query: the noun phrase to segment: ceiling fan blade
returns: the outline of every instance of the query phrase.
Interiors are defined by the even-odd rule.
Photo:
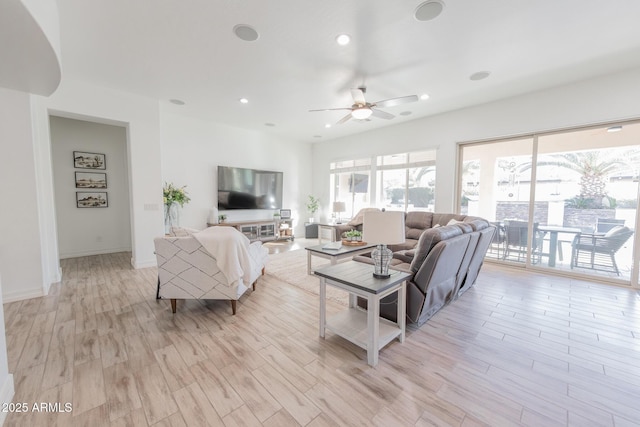
[[[347,107],[343,107],[345,108],[335,108],[321,109],[307,110],[310,112],[318,112],[327,111],[344,110],[351,110],[351,108]]]
[[[384,111],[373,108],[372,109],[372,116],[383,119],[391,119],[395,117],[394,115]]]
[[[395,98],[379,101],[373,104],[378,107],[390,107],[394,106],[418,101],[419,99],[417,95],[410,95],[412,96],[407,96]]]
[[[351,88],[351,93],[355,104],[366,105],[366,101],[365,99],[363,90],[359,88],[355,89]]]
[[[337,122],[336,125],[342,124],[346,122],[347,121],[352,118],[351,113],[349,113]]]

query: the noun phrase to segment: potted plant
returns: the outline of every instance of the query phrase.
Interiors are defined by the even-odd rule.
[[[220,223],[224,223],[226,221],[227,217],[227,215],[225,214],[222,214],[218,215],[219,224]]]
[[[362,240],[362,234],[360,231],[356,230],[350,230],[345,233],[346,240],[350,242],[357,242]]]
[[[179,215],[178,206],[182,207],[191,200],[186,190],[185,191],[186,186],[178,188],[172,183],[164,183],[163,190],[163,198],[165,222],[165,232],[169,231],[171,227],[179,225]]]
[[[317,212],[319,208],[319,204],[320,200],[312,195],[308,195],[308,201],[306,205],[307,209],[311,215],[310,219],[309,217],[309,222],[312,223],[316,220],[314,216],[316,212]]]

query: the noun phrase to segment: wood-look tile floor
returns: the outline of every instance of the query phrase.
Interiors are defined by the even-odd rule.
[[[71,405],[72,411],[8,413],[5,426],[34,426],[200,426],[428,426],[526,425],[531,426],[627,426],[640,424],[640,297],[631,290],[485,265],[476,285],[419,329],[410,331],[404,344],[393,342],[381,351],[377,368],[368,367],[364,351],[329,333],[326,340],[318,338],[318,297],[267,275],[258,282],[257,290],[241,297],[237,316],[231,316],[229,302],[186,301],[178,304],[178,312],[172,316],[168,301],[155,301],[156,269],[133,270],[129,264],[130,254],[122,253],[63,260],[64,281],[54,286],[49,296],[4,305],[10,373],[14,375],[16,403],[55,403]],[[343,307],[329,300],[328,309],[335,312]]]

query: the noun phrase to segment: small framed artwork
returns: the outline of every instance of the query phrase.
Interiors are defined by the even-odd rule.
[[[97,169],[106,170],[106,158],[105,154],[85,152],[77,151],[73,151],[74,161],[74,167],[82,169]]]
[[[108,207],[108,199],[107,192],[76,192],[76,196],[77,208],[103,208]]]
[[[280,215],[281,219],[291,219],[291,210],[289,209],[280,209]]]
[[[106,173],[88,172],[79,172],[75,171],[75,182],[76,188],[93,189],[103,189],[107,188],[107,184]]]

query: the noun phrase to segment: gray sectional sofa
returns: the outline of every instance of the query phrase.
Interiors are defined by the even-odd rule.
[[[411,273],[412,277],[407,283],[407,321],[420,326],[447,304],[455,300],[475,282],[496,228],[483,218],[462,215],[422,212],[408,212],[405,218],[406,240],[404,244],[387,246],[395,253],[390,268]],[[380,310],[381,316],[396,321],[397,293],[382,300]],[[357,261],[372,263],[370,256],[363,255],[353,258]],[[366,301],[359,300],[359,305],[366,306]]]

